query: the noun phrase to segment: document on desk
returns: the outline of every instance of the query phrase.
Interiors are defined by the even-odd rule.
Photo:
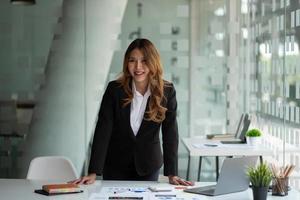
[[[104,193],[111,194],[128,193],[142,193],[147,191],[148,189],[145,187],[102,187],[101,191],[99,192]]]
[[[112,199],[119,200],[117,199],[128,200],[152,200],[148,198],[148,194],[139,195],[135,194],[113,194],[97,193],[93,193],[89,196],[89,200],[108,200]]]
[[[240,148],[247,149],[252,149],[253,147],[249,145],[245,144],[223,144],[219,142],[208,142],[204,143],[196,143],[192,144],[193,147],[201,149],[201,148],[205,148],[206,149],[210,147],[212,148],[216,147],[221,148],[235,148],[242,149]]]
[[[123,195],[125,194],[119,195],[112,195],[101,193],[93,193],[89,196],[89,200],[108,200],[112,199],[119,200],[150,200],[147,196],[148,195]]]
[[[185,195],[184,193],[180,195],[172,189],[170,192],[152,192],[147,188],[124,187],[102,187],[100,191],[95,193],[92,193],[89,198],[89,200],[108,200],[112,199],[117,200],[115,199],[130,200],[139,200],[137,199],[144,200],[159,200],[163,199],[172,200],[183,200],[187,199],[184,197]]]
[[[115,194],[98,193],[94,193],[90,195],[89,200],[112,200],[110,199],[119,200],[158,200],[164,199],[171,200],[175,200],[179,199],[181,200],[185,200],[185,198],[177,198],[177,195],[174,193],[158,193],[146,192],[142,194],[125,193]]]
[[[97,193],[93,193],[89,198],[89,200],[108,200],[113,199],[118,200],[116,199],[129,200],[139,199],[142,200],[148,200],[147,188],[143,187],[102,187],[100,191]]]
[[[175,197],[178,196],[174,193],[157,193],[159,194],[150,193],[149,196],[149,200],[163,200],[161,199],[170,200],[175,200],[180,199]],[[182,199],[184,198],[179,198]]]

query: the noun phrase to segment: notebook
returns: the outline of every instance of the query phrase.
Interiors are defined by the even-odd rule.
[[[217,184],[203,187],[198,187],[186,189],[185,188],[184,192],[213,196],[243,191],[247,189],[248,189],[250,181],[246,174],[247,168],[251,166],[253,168],[256,164],[258,156],[246,156],[248,157],[232,158],[226,158],[223,163],[220,174]]]

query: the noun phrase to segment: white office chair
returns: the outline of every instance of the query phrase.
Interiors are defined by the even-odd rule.
[[[37,157],[32,160],[29,167],[27,175],[27,179],[44,180],[52,180],[69,181],[73,180],[77,178],[77,174],[73,164],[72,163],[69,159],[64,157],[58,156],[44,156],[42,157]]]

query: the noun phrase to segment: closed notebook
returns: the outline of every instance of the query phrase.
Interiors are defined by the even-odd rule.
[[[69,193],[80,192],[81,190],[79,186],[75,184],[71,184],[67,183],[68,184],[55,184],[43,185],[42,187],[43,191],[44,191],[50,194],[55,193]]]
[[[236,136],[233,134],[229,134],[225,133],[227,134],[210,134],[206,135],[207,139],[218,140],[228,139],[232,139]]]

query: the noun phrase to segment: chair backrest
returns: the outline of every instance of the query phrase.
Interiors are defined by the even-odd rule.
[[[44,156],[42,157],[37,157],[32,160],[29,167],[27,175],[27,179],[44,180],[55,180],[68,181],[73,180],[77,178],[77,174],[75,169],[74,166],[70,160],[64,157],[58,156]]]

